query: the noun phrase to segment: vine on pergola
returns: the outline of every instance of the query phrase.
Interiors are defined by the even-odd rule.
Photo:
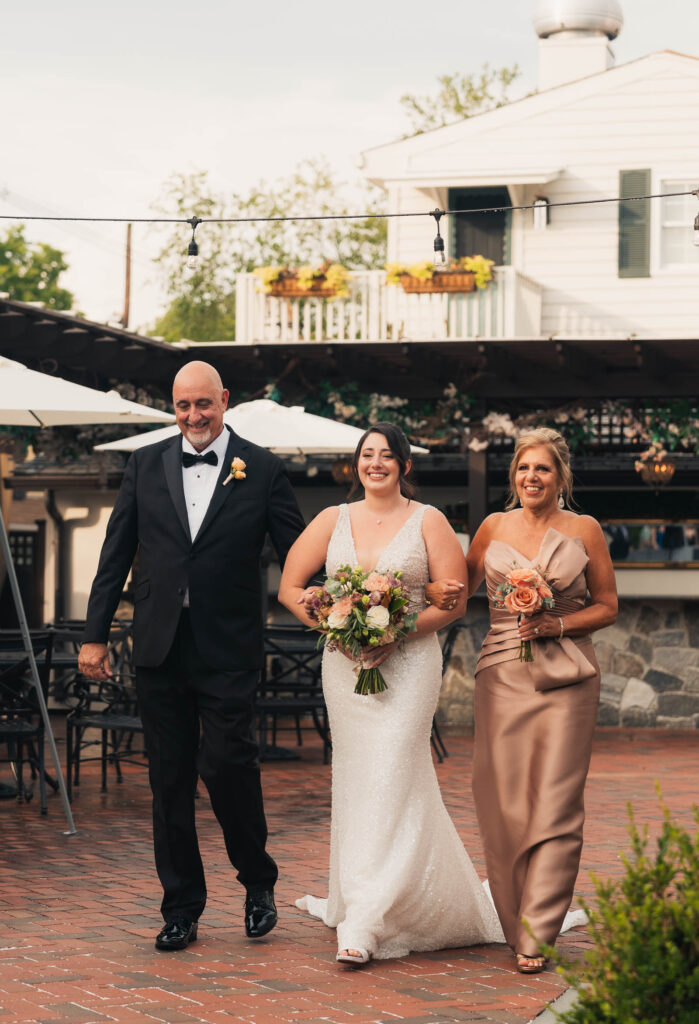
[[[338,385],[323,380],[310,395],[303,396],[306,410],[363,428],[384,419],[398,424],[412,442],[432,449],[481,450],[510,439],[515,440],[522,432],[541,426],[552,427],[564,435],[573,453],[601,447],[602,441],[600,430],[614,431],[623,445],[637,449],[639,461],[664,457],[670,452],[699,453],[699,410],[686,400],[673,400],[653,407],[645,403],[635,404],[618,400],[605,400],[592,404],[579,401],[525,412],[514,416],[506,409],[493,409],[484,416],[476,415],[474,397],[449,384],[438,399],[408,399],[377,392],[367,393],[355,381]],[[284,385],[281,380],[267,385],[264,394],[277,400],[284,401]]]

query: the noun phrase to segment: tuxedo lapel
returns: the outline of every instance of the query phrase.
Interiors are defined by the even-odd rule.
[[[191,538],[184,494],[182,470],[182,452],[181,437],[178,436],[163,452],[162,457],[166,480],[169,492],[180,522],[188,540],[191,544]]]
[[[197,535],[196,539],[200,538],[222,507],[230,498],[238,484],[234,481],[230,481],[225,487],[222,482],[229,476],[233,458],[242,454],[247,448],[246,442],[235,434],[229,427],[225,429],[229,429],[230,436],[223,462],[210,503]]]

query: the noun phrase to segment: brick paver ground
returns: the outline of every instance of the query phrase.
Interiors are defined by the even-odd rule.
[[[127,767],[125,783],[100,794],[96,767],[86,769],[74,809],[79,835],[66,838],[59,800],[51,796],[49,818],[40,818],[37,802],[20,807],[12,800],[0,801],[1,856],[0,1024],[91,1024],[95,1022],[203,1022],[367,1024],[443,1024],[466,1021],[524,1024],[563,990],[563,982],[553,972],[531,977],[514,974],[512,957],[503,946],[465,948],[374,963],[359,971],[334,963],[334,933],[294,908],[294,898],[305,893],[324,894],[327,870],[330,768],[322,765],[321,748],[311,742],[300,761],[264,765],[264,781],[273,852],[282,869],[277,894],[281,921],[267,941],[248,942],[242,929],[242,901],[206,798],[199,801],[199,829],[210,894],[198,941],[181,954],[156,953],[152,940],[159,926],[159,891],[154,879],[150,835],[150,799],[144,769]],[[632,800],[638,819],[657,829],[660,817],[653,781],[660,781],[666,803],[687,824],[699,774],[699,748],[694,734],[601,732],[597,736],[587,794],[588,821],[579,890],[590,892],[589,869],[608,875],[620,874],[620,851],[627,848],[625,801]],[[451,733],[446,739],[452,756],[437,769],[447,805],[481,875],[484,865],[469,792],[472,739]],[[583,930],[565,936],[560,944],[576,956],[588,941]]]

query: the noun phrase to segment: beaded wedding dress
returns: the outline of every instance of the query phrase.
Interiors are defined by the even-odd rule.
[[[430,747],[430,732],[441,684],[441,651],[436,635],[407,640],[381,667],[388,689],[383,693],[365,696],[353,693],[356,680],[352,662],[339,652],[324,652],[323,687],[329,714],[333,743],[330,871],[328,900],[306,896],[296,904],[337,930],[338,949],[365,949],[376,958],[393,958],[413,952],[505,941],[497,915],[442,801]],[[411,593],[410,612],[424,609],[424,588],[429,579],[428,562],[421,526],[426,506],[419,506],[382,552],[376,568],[380,571],[402,570]],[[326,571],[331,575],[343,564],[357,565],[348,507],[342,504],[327,552]]]

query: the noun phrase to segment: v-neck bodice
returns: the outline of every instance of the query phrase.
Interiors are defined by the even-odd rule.
[[[428,558],[422,534],[422,522],[425,510],[431,506],[420,505],[392,537],[379,554],[376,565],[372,571],[383,572],[400,570],[410,591],[410,611],[418,611],[424,609],[424,588],[429,580]],[[326,573],[332,576],[341,565],[357,566],[358,562],[349,509],[346,503],[339,506],[339,513],[328,548],[326,559]],[[368,571],[371,567],[361,567]]]

